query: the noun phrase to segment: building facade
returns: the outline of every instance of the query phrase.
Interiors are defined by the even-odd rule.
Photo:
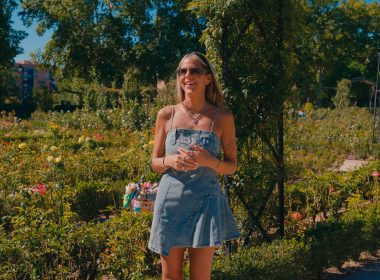
[[[49,93],[57,89],[57,87],[50,70],[45,71],[37,69],[36,65],[30,61],[26,60],[22,60],[15,63],[14,69],[13,69],[16,75],[16,83],[20,91],[21,99],[24,100],[31,96],[34,88],[38,89],[39,88],[46,88]]]

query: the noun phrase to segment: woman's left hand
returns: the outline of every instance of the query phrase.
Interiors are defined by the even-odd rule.
[[[184,156],[190,157],[200,166],[206,166],[210,167],[214,165],[214,162],[218,159],[212,155],[208,150],[200,146],[196,145],[189,145],[192,150],[188,150],[183,148],[178,148],[177,151]]]

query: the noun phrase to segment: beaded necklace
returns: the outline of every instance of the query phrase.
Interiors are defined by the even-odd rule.
[[[197,113],[193,111],[182,102],[182,104],[184,107],[189,118],[192,120],[193,124],[197,125],[199,122],[203,117],[203,115],[202,114],[207,105],[207,102],[205,102],[205,103],[201,110]]]

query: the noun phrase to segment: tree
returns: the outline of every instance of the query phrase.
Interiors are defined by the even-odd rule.
[[[172,75],[175,63],[177,63],[180,56],[186,51],[201,48],[198,40],[202,25],[196,18],[184,9],[188,1],[150,0],[126,0],[120,1],[104,0],[90,1],[80,0],[63,2],[56,0],[47,2],[35,0],[24,0],[23,5],[23,16],[26,24],[30,24],[33,19],[39,22],[38,30],[41,34],[47,29],[53,29],[53,35],[46,47],[43,57],[48,64],[56,65],[61,77],[79,77],[90,83],[95,80],[100,83],[109,86],[122,87],[125,74],[127,79],[137,80],[141,84],[156,85],[157,79],[167,79]]]
[[[294,84],[298,91],[298,101],[303,102],[309,100],[317,102],[319,106],[331,104],[330,99],[335,93],[335,85],[343,78],[351,79],[357,77],[365,77],[374,80],[376,72],[376,55],[380,41],[380,36],[378,31],[380,27],[380,3],[367,3],[363,0],[349,0],[345,1],[329,0],[307,1],[296,1],[296,8],[299,21],[295,34],[295,57],[297,64]],[[357,87],[355,95],[363,94],[367,96],[369,90],[365,87]]]
[[[45,1],[26,0],[22,2],[22,6],[23,10],[22,15],[24,22],[29,27],[34,20],[38,21],[37,33],[42,34],[48,29],[54,30],[51,40],[47,44],[44,52],[41,57],[43,64],[55,66],[58,79],[62,78],[77,77],[82,78],[89,82],[96,80],[110,86],[114,81],[117,85],[122,83],[124,62],[123,56],[127,50],[132,40],[127,33],[127,27],[120,17],[113,14],[111,8],[105,1],[87,1],[83,0],[62,2],[57,0],[47,2]]]
[[[238,173],[234,180],[234,184],[238,186],[232,190],[238,200],[243,206],[249,217],[246,221],[245,240],[249,243],[254,228],[260,231],[266,240],[270,240],[261,220],[264,212],[268,210],[268,203],[275,187],[278,187],[278,214],[277,225],[280,229],[279,234],[283,236],[284,232],[284,205],[283,189],[285,176],[284,169],[283,134],[283,125],[284,103],[289,93],[289,81],[292,75],[291,55],[291,19],[289,13],[292,3],[286,0],[258,1],[240,0],[228,1],[222,0],[210,1],[193,1],[189,7],[199,16],[204,17],[207,22],[207,27],[204,31],[202,39],[206,46],[208,55],[217,66],[224,86],[227,104],[234,114],[237,125],[237,131],[239,155],[239,168]],[[277,226],[271,212],[266,218],[265,225],[269,227]]]
[[[19,46],[20,41],[26,37],[26,33],[22,31],[18,31],[14,30],[11,26],[12,22],[11,19],[12,13],[17,6],[15,1],[11,0],[0,0],[0,62],[0,66],[7,68],[12,67],[14,62],[14,57],[22,52],[22,50]]]
[[[351,90],[351,81],[346,79],[343,79],[338,83],[337,88],[337,92],[333,99],[334,106],[339,109],[343,109],[348,107],[351,105],[352,101],[351,102],[352,97]]]
[[[158,79],[164,80],[168,80],[173,77],[174,71],[181,57],[187,52],[196,50],[203,51],[204,49],[199,42],[202,30],[204,26],[193,14],[186,10],[189,0],[166,1],[168,0],[157,0],[148,2],[145,8],[146,18],[134,23],[133,31],[135,29],[136,43],[131,54],[134,69],[138,70],[137,80],[143,81],[146,84],[156,85]],[[124,10],[133,10],[135,3],[133,5],[125,6]],[[135,13],[135,17],[140,13]]]
[[[14,57],[18,54],[22,52],[22,50],[19,46],[20,41],[26,37],[26,33],[22,31],[18,31],[14,30],[11,26],[12,22],[11,19],[12,13],[16,7],[16,2],[12,0],[0,0],[0,103],[3,103],[5,98],[15,93],[10,91],[13,85],[13,79],[11,71],[14,61]]]

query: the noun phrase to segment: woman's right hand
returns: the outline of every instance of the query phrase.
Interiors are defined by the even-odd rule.
[[[178,171],[195,170],[198,168],[198,165],[194,159],[189,156],[185,156],[181,154],[176,154],[174,155],[169,155],[165,157],[165,165],[173,168]]]

